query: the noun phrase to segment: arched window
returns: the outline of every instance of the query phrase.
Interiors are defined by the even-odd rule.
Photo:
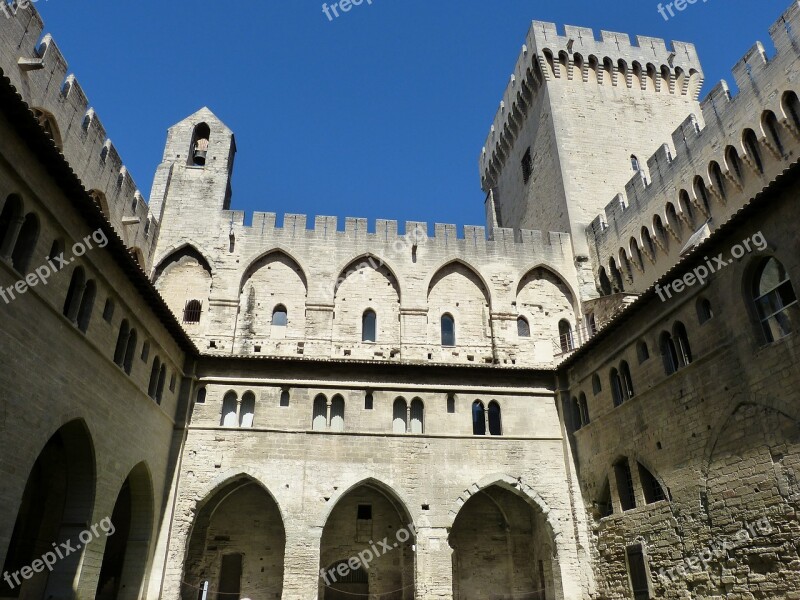
[[[621,507],[624,512],[636,508],[636,500],[631,469],[628,459],[624,458],[614,464],[614,469],[620,500]]]
[[[124,318],[121,323],[115,350],[114,361],[118,366],[123,367],[124,365],[125,351],[127,347],[127,343],[130,333],[129,322]]]
[[[35,250],[39,235],[39,221],[34,213],[28,213],[25,217],[24,221],[18,235],[12,254],[12,265],[19,273],[27,274],[31,259]]]
[[[663,247],[667,247],[668,243],[668,238],[667,231],[660,216],[656,215],[653,220],[653,225],[655,234],[658,240]]]
[[[684,189],[679,192],[679,201],[681,209],[690,226],[694,227],[695,220],[692,203],[688,194]]]
[[[650,358],[649,350],[646,342],[642,340],[642,341],[638,342],[637,347],[637,357],[640,365],[641,364],[646,361]]]
[[[588,333],[590,337],[596,335],[598,330],[594,313],[589,313],[586,318],[587,324]]]
[[[123,366],[126,373],[130,375],[131,373],[137,346],[137,333],[135,329],[131,329],[125,352],[125,357]]]
[[[756,271],[752,294],[753,299],[766,341],[770,343],[789,335],[792,331],[791,317],[787,309],[798,302],[790,278],[782,263],[773,257],[766,260]]]
[[[729,170],[734,173],[737,180],[741,183],[744,181],[743,172],[740,159],[739,154],[734,146],[727,146],[725,153],[725,159]]]
[[[612,288],[613,293],[620,293],[624,291],[624,285],[623,281],[622,274],[618,268],[614,257],[609,258],[609,270],[611,278]]]
[[[605,267],[601,267],[598,274],[599,288],[600,293],[604,296],[611,295],[613,291],[612,286],[606,271]]]
[[[573,331],[570,322],[563,318],[558,324],[560,345],[562,353],[568,353],[574,350],[574,346]]]
[[[241,404],[240,413],[239,424],[241,428],[252,428],[254,423],[254,416],[256,399],[254,392],[248,391],[243,395]]]
[[[62,149],[62,142],[59,130],[54,117],[48,112],[38,108],[33,108],[32,111],[37,120],[47,136],[53,141],[57,148]]]
[[[410,433],[420,435],[424,433],[424,404],[422,400],[416,397],[411,403],[410,412],[411,419],[410,420]]]
[[[752,129],[746,129],[743,135],[743,142],[748,154],[753,162],[758,172],[762,174],[764,173],[763,161],[760,153],[758,141],[756,135]]]
[[[724,200],[727,196],[726,188],[724,178],[721,169],[717,161],[710,162],[709,171],[712,179],[712,183],[716,189],[719,196]]]
[[[224,395],[223,401],[220,424],[223,427],[236,427],[238,423],[238,398],[236,392],[230,391]]]
[[[623,383],[618,370],[614,368],[610,371],[609,380],[612,391],[612,398],[614,407],[620,406],[624,401]]]
[[[596,397],[602,390],[602,386],[600,378],[597,374],[593,374],[592,379],[592,385],[593,393]]]
[[[53,261],[57,257],[63,257],[64,248],[64,244],[62,240],[57,239],[52,242],[51,248],[48,254],[47,259]],[[60,266],[56,264],[56,271],[60,270]]]
[[[702,202],[703,207],[707,215],[711,212],[707,189],[704,180],[699,176],[695,178],[694,187],[695,197]]]
[[[626,401],[634,397],[635,393],[631,375],[628,363],[626,361],[622,361],[620,365],[620,374],[622,385],[622,390]]]
[[[456,411],[456,395],[451,393],[447,395],[446,405],[446,409],[448,414],[454,414]]]
[[[158,378],[161,365],[161,360],[157,357],[155,357],[152,364],[150,376],[148,386],[148,395],[154,400],[156,399],[157,395]]]
[[[713,312],[711,304],[709,300],[704,298],[700,298],[696,304],[696,309],[699,323],[702,324],[708,321],[713,318]]]
[[[87,332],[91,319],[93,309],[96,296],[96,285],[94,280],[89,280],[85,285],[78,312],[77,319],[77,323],[80,330],[85,333]]]
[[[345,417],[345,402],[343,396],[337,395],[331,400],[331,407],[330,430],[336,432],[343,432],[345,423],[344,419]]]
[[[641,171],[641,168],[640,163],[638,159],[635,155],[631,155],[631,163],[633,171],[637,173]]]
[[[766,111],[762,118],[762,124],[764,131],[769,137],[778,152],[781,156],[785,156],[785,149],[779,130],[779,125],[775,114],[771,111]]]
[[[184,310],[184,323],[188,323],[192,324],[201,322],[200,321],[202,310],[202,303],[198,300],[191,300],[186,303]]]
[[[678,361],[679,368],[687,366],[692,363],[692,355],[687,333],[685,326],[680,322],[676,322],[673,328],[673,336],[678,356]]]
[[[530,327],[528,321],[523,317],[518,317],[517,322],[517,327],[518,337],[524,338],[528,338],[531,336]]]
[[[290,406],[290,394],[289,390],[285,389],[281,391],[279,402],[279,406],[284,408]]]
[[[205,123],[201,123],[196,126],[194,130],[190,155],[191,165],[198,166],[204,166],[206,163],[210,138],[210,127]]]
[[[373,310],[369,309],[362,314],[362,342],[377,342],[377,319],[376,314]]]
[[[476,400],[473,404],[472,409],[473,435],[480,436],[486,436],[486,421],[485,406],[480,400]]]
[[[493,401],[489,403],[488,410],[488,416],[489,434],[493,436],[502,436],[502,430],[501,407],[497,401]]]
[[[198,389],[196,396],[196,403],[200,404],[204,404],[206,401],[207,393],[207,389],[204,387],[202,387]]]
[[[365,410],[373,410],[374,406],[374,396],[371,392],[367,392],[365,395],[365,401],[364,406]]]
[[[637,463],[638,469],[646,504],[650,504],[661,501],[666,499],[662,486],[651,472],[640,463]]]
[[[323,395],[319,394],[315,399],[313,405],[313,414],[312,429],[316,431],[324,431],[327,427],[327,398]]]
[[[396,434],[402,434],[406,433],[408,429],[407,424],[407,404],[405,398],[398,398],[394,401],[393,408],[393,426],[392,431]]]
[[[642,253],[637,240],[631,236],[629,244],[632,258],[636,267],[643,271],[644,269],[644,262],[643,258]]]
[[[85,273],[82,267],[76,267],[73,272],[68,290],[63,309],[63,313],[73,324],[77,322],[78,315],[82,298],[86,284],[85,279]]]
[[[444,314],[441,318],[441,345],[447,347],[454,347],[456,343],[455,321],[451,314]]]
[[[679,237],[682,235],[683,227],[681,220],[678,217],[677,211],[673,203],[668,202],[665,210],[668,223],[675,235]],[[688,209],[683,209],[686,210],[691,211],[691,207],[689,205]]]
[[[274,327],[286,327],[288,324],[288,314],[287,310],[285,306],[280,304],[275,307],[273,311],[271,325]]]
[[[579,406],[581,427],[585,427],[590,423],[590,419],[588,406],[588,402],[585,394],[581,393],[578,400]]]
[[[679,367],[679,362],[677,349],[670,333],[666,332],[663,332],[660,337],[660,349],[666,375],[670,375],[676,372]]]
[[[9,195],[5,201],[2,212],[0,212],[0,255],[8,259],[11,255],[20,229],[24,221],[22,216],[23,208],[22,200],[17,195]]]
[[[161,404],[163,398],[163,394],[166,381],[166,365],[162,364],[159,373],[155,399],[157,404]]]
[[[785,115],[789,118],[792,124],[796,130],[800,131],[800,101],[797,95],[794,91],[788,91],[783,95],[782,104]]]

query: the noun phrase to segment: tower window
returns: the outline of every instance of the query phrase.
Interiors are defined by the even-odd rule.
[[[454,318],[450,314],[446,314],[441,317],[441,346],[452,347],[456,345],[455,326]]]
[[[362,320],[362,342],[376,342],[377,338],[377,319],[376,314],[373,310],[369,309],[363,313]]]
[[[523,317],[519,317],[517,321],[518,337],[527,338],[531,337],[530,327],[528,321]]]
[[[202,303],[198,300],[191,300],[186,303],[184,311],[184,323],[199,323],[202,311]]]
[[[788,308],[798,303],[791,281],[785,268],[776,258],[769,258],[760,268],[755,277],[753,289],[753,299],[766,341],[771,343],[788,335],[792,332],[791,318]]]
[[[631,155],[631,162],[632,168],[634,172],[640,172],[641,168],[639,160],[635,155]]]
[[[286,327],[288,323],[288,313],[286,307],[283,305],[279,305],[274,308],[272,319],[272,326],[277,327]]]
[[[523,157],[521,162],[524,185],[528,183],[533,173],[533,166],[530,146],[526,151]]]
[[[210,135],[210,129],[208,125],[204,123],[200,123],[195,127],[190,156],[192,166],[205,166],[208,152]]]

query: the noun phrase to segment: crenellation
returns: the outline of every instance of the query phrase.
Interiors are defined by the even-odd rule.
[[[770,62],[767,57],[763,44],[759,41],[747,51],[745,55],[734,66],[732,70],[734,79],[740,91],[751,88],[755,88],[758,93],[757,87],[765,72]]]
[[[376,219],[376,225],[375,234],[378,240],[388,241],[396,239],[398,236],[398,222],[395,220]]]
[[[114,146],[110,141],[76,76],[68,72],[68,62],[51,33],[44,34],[44,23],[33,5],[29,3],[24,6],[16,6],[17,14],[12,18],[0,18],[0,70],[4,76],[9,78],[26,103],[33,109],[42,110],[46,119],[54,121],[54,140],[87,189],[100,191],[108,199],[110,213],[106,215],[127,246],[141,250],[143,258],[148,259],[152,253],[152,238],[148,231],[157,216],[149,215],[146,202],[138,202],[135,215],[131,209],[137,190]]]
[[[345,222],[345,232],[347,235],[357,239],[364,239],[368,233],[368,226],[367,219],[365,218],[346,217]]]
[[[617,256],[620,248],[627,249],[629,238],[638,236],[643,226],[647,227],[654,240],[653,219],[655,215],[665,215],[665,206],[671,202],[679,214],[688,219],[679,203],[679,192],[686,191],[699,213],[708,212],[694,187],[698,178],[702,179],[711,202],[712,229],[722,224],[755,193],[761,189],[756,162],[750,157],[751,149],[744,142],[744,132],[749,129],[754,132],[759,143],[764,145],[761,158],[762,168],[775,175],[783,170],[790,155],[789,148],[797,142],[795,134],[783,135],[784,156],[778,152],[762,122],[762,116],[771,111],[790,133],[793,121],[782,101],[785,92],[800,89],[792,85],[800,78],[799,52],[789,39],[776,33],[781,30],[788,35],[783,24],[800,20],[800,10],[796,1],[770,30],[779,39],[777,55],[768,60],[762,43],[756,43],[732,69],[739,88],[737,94],[732,94],[726,82],[722,81],[714,87],[700,104],[701,113],[688,115],[672,135],[675,155],[665,162],[663,148],[647,160],[651,180],[644,187],[636,176],[626,185],[624,197],[626,209],[620,210],[618,198],[606,207],[604,217],[607,223],[615,222],[615,228],[602,228],[596,219],[587,230],[595,255],[596,268],[607,265],[609,258]],[[654,280],[670,261],[661,261],[657,264],[645,263],[641,275],[628,282],[641,290]],[[718,181],[711,178],[711,162],[719,165],[727,192],[723,198]],[[728,164],[727,149],[735,148],[741,162],[740,167]],[[695,230],[678,232],[667,223],[663,223],[675,235],[681,235],[684,241]]]

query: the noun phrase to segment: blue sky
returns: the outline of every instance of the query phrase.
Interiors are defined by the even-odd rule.
[[[233,186],[233,209],[339,216],[341,228],[344,216],[466,224],[484,224],[483,195],[479,187],[478,156],[531,21],[536,20],[694,42],[698,48],[706,75],[706,91],[723,77],[734,87],[729,68],[759,39],[773,52],[767,29],[789,4],[788,0],[710,0],[692,5],[665,22],[651,0],[577,1],[568,2],[412,0],[372,0],[329,22],[317,0],[278,0],[177,1],[39,0],[37,6],[145,197],[149,197],[152,176],[162,155],[167,128],[207,104],[236,134],[238,150]]]

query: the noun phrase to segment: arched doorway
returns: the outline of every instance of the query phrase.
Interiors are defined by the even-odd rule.
[[[198,508],[190,537],[185,561],[181,595],[184,600],[197,600],[205,589],[208,600],[219,597],[227,599],[246,598],[280,598],[283,590],[285,531],[279,508],[272,496],[257,481],[243,476],[227,483],[220,488]]]
[[[4,580],[0,581],[0,597],[22,598],[73,597],[75,580],[84,550],[77,537],[92,519],[95,490],[95,467],[93,443],[83,420],[75,420],[63,426],[48,440],[31,469],[17,514],[2,573],[9,573],[11,584]],[[62,550],[62,558],[53,559],[52,570],[44,569],[27,580],[20,576],[14,579],[14,574],[63,543],[67,543],[73,551]]]
[[[114,527],[114,535],[107,537],[95,600],[135,600],[139,598],[146,572],[148,551],[153,525],[153,494],[151,478],[145,463],[141,463],[134,468],[126,479],[117,497],[111,517],[111,522]]]
[[[374,597],[383,600],[411,600],[415,597],[414,584],[414,533],[409,513],[401,501],[388,489],[377,482],[367,481],[356,486],[343,495],[332,510],[323,529],[320,551],[320,566],[321,572],[319,598],[323,600],[367,600]]]
[[[453,551],[453,600],[501,600],[516,598],[539,600],[556,597],[554,579],[553,545],[545,517],[540,510],[515,493],[495,484],[471,496],[458,513],[452,528],[449,540]]]

